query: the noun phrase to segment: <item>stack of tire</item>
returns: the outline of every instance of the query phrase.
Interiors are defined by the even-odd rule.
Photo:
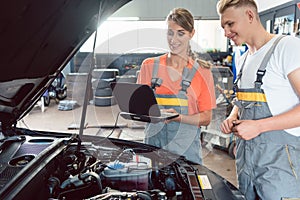
[[[114,96],[113,97],[112,91],[110,87],[110,83],[116,81],[116,78],[119,72],[118,69],[94,69],[92,73],[92,81],[93,101],[95,106],[102,106],[100,107],[115,105],[116,103]]]
[[[135,83],[137,82],[137,78],[139,73],[139,68],[135,68],[128,70],[126,73],[120,76],[117,76],[116,78],[117,82],[124,82]]]
[[[132,83],[136,83],[137,79],[138,78],[134,75],[124,75],[120,76],[117,76],[116,79],[117,82],[125,82]]]

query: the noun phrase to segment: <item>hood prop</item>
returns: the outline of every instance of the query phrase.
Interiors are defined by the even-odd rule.
[[[79,132],[78,142],[77,151],[80,151],[83,133],[86,116],[88,102],[89,100],[91,83],[92,76],[92,72],[95,67],[95,49],[97,37],[98,29],[98,27],[100,23],[100,15],[102,8],[102,0],[99,5],[99,10],[97,18],[97,26],[95,31],[95,35],[94,37],[92,55],[94,56],[91,56],[91,62],[87,77],[87,81],[86,86],[84,98],[82,111],[81,115],[81,119],[80,123]]]

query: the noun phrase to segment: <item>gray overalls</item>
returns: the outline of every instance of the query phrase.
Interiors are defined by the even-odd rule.
[[[300,197],[300,138],[292,135],[283,130],[278,131],[273,131],[265,132],[250,140],[237,139],[237,149],[236,162],[239,186],[240,191],[245,194],[246,200],[254,200],[258,198],[265,200],[280,200],[284,197]],[[254,88],[244,89],[236,88],[238,101],[234,103],[239,107],[239,119],[244,120],[256,120],[264,118],[271,117],[272,115],[269,109],[263,89],[261,89],[262,79],[265,73],[266,66],[275,47],[282,37],[279,37],[267,53],[264,58],[257,72],[257,77]],[[235,84],[237,88],[237,82],[241,77],[245,61],[242,66]]]
[[[202,164],[202,157],[201,150],[200,137],[201,129],[197,126],[192,125],[183,123],[173,122],[166,123],[162,122],[157,123],[151,123],[147,124],[145,131],[145,143],[153,145],[170,151],[179,155],[184,155],[187,159],[196,163]],[[182,88],[177,95],[162,95],[156,94],[156,98],[159,105],[161,109],[166,109],[171,108],[175,109],[178,113],[188,115],[188,99],[186,93],[189,86],[199,66],[196,60],[192,69],[184,68],[182,78],[181,86]],[[155,92],[155,87],[159,87],[162,83],[162,79],[158,78],[157,76],[159,65],[159,57],[155,57],[154,63],[151,84]]]

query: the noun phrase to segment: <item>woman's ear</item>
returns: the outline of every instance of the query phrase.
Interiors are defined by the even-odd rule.
[[[193,29],[193,30],[190,34],[190,38],[192,38],[193,37],[195,33],[195,29]]]

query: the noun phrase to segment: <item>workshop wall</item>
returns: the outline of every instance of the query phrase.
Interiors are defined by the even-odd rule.
[[[166,38],[166,31],[167,25],[165,21],[105,21],[98,29],[98,34],[95,52],[98,53],[127,53],[150,52],[165,52],[169,50]],[[227,40],[224,35],[219,20],[195,20],[195,29],[196,31],[191,43],[192,49],[197,52],[206,51],[214,49],[221,51],[226,51]],[[94,36],[93,34],[88,41],[84,44],[80,50],[82,52],[92,52]]]

